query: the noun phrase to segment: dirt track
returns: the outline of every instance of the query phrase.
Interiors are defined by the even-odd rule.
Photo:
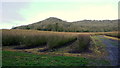
[[[118,62],[118,57],[119,59],[118,54],[118,49],[119,51],[118,46],[120,41],[116,40],[109,39],[104,37],[105,36],[97,36],[101,38],[100,39],[106,46],[106,50],[108,51],[108,55],[107,58],[111,61],[111,65],[114,66],[120,65]]]

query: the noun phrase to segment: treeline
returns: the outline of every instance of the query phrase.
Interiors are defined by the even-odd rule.
[[[66,32],[105,32],[114,31],[118,31],[118,20],[85,20],[73,22],[67,22],[57,18],[51,17],[49,18],[39,22],[27,25],[17,27],[11,28],[14,29],[33,29],[37,30],[50,31]]]

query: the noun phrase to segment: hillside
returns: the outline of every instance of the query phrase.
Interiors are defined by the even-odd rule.
[[[38,30],[49,31],[53,31],[68,32],[102,32],[117,31],[118,29],[118,20],[86,20],[78,21],[70,22],[64,21],[60,19],[53,17],[48,18],[46,19],[32,24],[20,26],[12,28],[13,29],[33,29]]]

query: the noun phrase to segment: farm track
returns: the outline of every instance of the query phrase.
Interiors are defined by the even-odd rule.
[[[119,43],[120,41],[108,38],[107,38],[103,36],[98,36],[102,42],[106,45],[106,49],[108,53],[108,57],[107,55],[108,60],[110,60],[112,66],[115,66],[120,65],[119,61],[118,63],[119,57],[118,55],[119,51],[118,53],[119,49],[118,50]]]

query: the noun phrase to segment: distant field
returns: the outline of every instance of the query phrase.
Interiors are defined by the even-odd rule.
[[[110,33],[104,35],[115,37],[120,38],[120,36],[119,32],[115,33]]]

